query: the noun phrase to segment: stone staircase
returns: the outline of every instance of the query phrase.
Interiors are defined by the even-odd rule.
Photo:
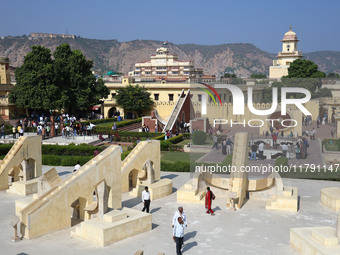
[[[178,117],[179,113],[181,110],[186,99],[190,92],[190,90],[188,90],[187,94],[184,94],[184,89],[183,89],[180,95],[180,97],[175,106],[170,116],[168,121],[165,126],[163,131],[169,130],[170,132],[173,128],[174,124],[175,124]]]
[[[273,196],[269,199],[267,200],[266,205],[266,209],[269,210],[280,210],[297,212],[298,208],[298,189],[297,187],[285,186],[284,188],[283,186],[283,191],[278,192],[278,194]]]

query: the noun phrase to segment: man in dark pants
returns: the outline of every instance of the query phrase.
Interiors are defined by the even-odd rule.
[[[148,190],[148,187],[145,187],[145,189],[142,193],[142,200],[144,204],[144,206],[142,210],[144,213],[145,209],[147,213],[149,213],[150,199],[150,194]]]
[[[176,245],[176,254],[178,255],[182,255],[181,249],[182,249],[184,233],[185,226],[183,222],[182,217],[178,217],[178,220],[175,222],[173,230],[173,240],[175,241]]]

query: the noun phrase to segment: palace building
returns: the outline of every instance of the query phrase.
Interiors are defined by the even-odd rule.
[[[156,50],[156,54],[151,56],[151,60],[146,62],[137,62],[135,65],[135,69],[136,70],[129,72],[129,76],[134,78],[136,82],[142,81],[149,82],[153,82],[158,81],[165,80],[169,82],[182,82],[190,80],[190,78],[199,77],[203,77],[203,69],[195,69],[193,61],[179,61],[177,55],[173,54],[169,54],[168,48],[161,47]]]
[[[2,122],[7,121],[10,119],[10,115],[12,115],[16,113],[16,108],[15,104],[13,104],[9,103],[9,94],[12,90],[14,86],[11,82],[10,73],[9,62],[9,58],[2,56],[0,56],[0,123],[4,123]]]
[[[302,52],[298,50],[297,44],[299,40],[298,39],[295,32],[292,31],[291,26],[290,29],[287,33],[286,32],[282,40],[282,51],[278,53],[277,58],[277,60],[273,60],[273,66],[270,66],[269,74],[269,78],[272,79],[279,79],[283,76],[289,75],[288,74],[288,70],[289,66],[294,60],[303,58]]]

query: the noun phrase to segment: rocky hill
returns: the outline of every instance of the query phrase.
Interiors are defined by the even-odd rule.
[[[0,55],[5,55],[9,57],[12,66],[16,67],[21,65],[24,57],[30,50],[31,46],[36,45],[41,45],[54,51],[57,46],[63,43],[69,43],[72,49],[79,49],[90,59],[94,61],[94,69],[101,73],[105,73],[109,70],[113,70],[117,72],[121,72],[126,74],[133,69],[135,62],[145,61],[149,60],[151,54],[153,54],[158,47],[162,46],[162,42],[150,40],[137,40],[126,42],[120,42],[116,40],[103,40],[89,39],[78,37],[74,39],[68,38],[44,38],[32,39],[26,36],[19,37],[4,37],[0,39]],[[178,45],[169,43],[168,47],[170,52],[178,55],[180,60],[194,60],[195,66],[203,68],[205,74],[214,74],[218,75],[224,72],[233,72],[239,76],[246,77],[253,73],[268,73],[269,68],[275,55],[263,51],[251,44],[242,43],[214,45],[178,44]],[[319,65],[321,70],[325,72],[340,72],[340,52],[323,51],[304,54],[306,58],[314,61]]]

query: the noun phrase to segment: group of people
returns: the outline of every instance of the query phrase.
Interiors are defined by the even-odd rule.
[[[313,127],[310,131],[306,130],[305,132],[307,137],[308,135],[310,138],[310,140],[315,140],[316,134],[316,129]]]
[[[299,138],[296,143],[295,145],[295,149],[296,159],[305,159],[307,156],[307,150],[309,146],[308,140],[305,138]]]
[[[182,248],[184,241],[184,231],[186,227],[187,229],[188,224],[186,215],[182,206],[179,206],[172,219],[173,237],[173,239],[176,244],[176,254],[178,255],[182,255]],[[209,214],[214,215],[214,212],[211,207],[212,206],[212,202],[215,198],[215,194],[211,191],[210,187],[207,187],[207,189],[205,197],[205,205],[206,213]],[[142,197],[143,207],[142,212],[146,211],[146,213],[149,213],[149,209],[151,201],[150,198],[150,193],[147,186],[145,189],[142,193]]]
[[[230,138],[225,137],[223,138],[219,141],[218,137],[217,134],[213,136],[213,140],[214,144],[213,143],[212,149],[216,148],[217,151],[219,148],[219,143],[220,141],[222,149],[222,153],[223,155],[227,155],[231,154],[232,148],[233,143]]]

